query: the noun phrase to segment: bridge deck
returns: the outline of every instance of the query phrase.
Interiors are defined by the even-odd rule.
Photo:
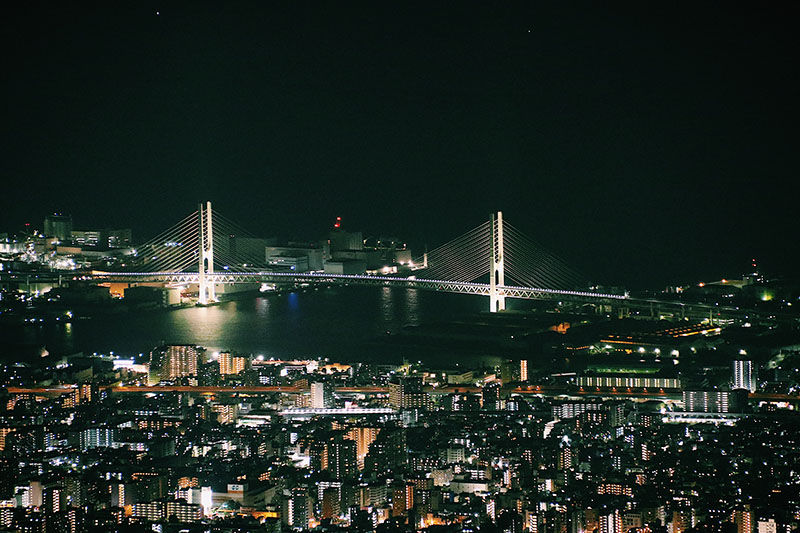
[[[448,281],[403,277],[317,273],[251,272],[229,272],[225,271],[205,275],[207,283],[218,284],[255,283],[319,283],[394,286],[476,295],[490,295],[491,288],[489,284],[469,282]],[[623,300],[628,298],[624,295],[515,286],[501,286],[497,289],[506,297],[526,299],[574,298],[600,300]],[[154,282],[196,284],[200,277],[198,273],[174,272],[137,272],[133,273],[117,272],[93,272],[92,279],[122,282]]]

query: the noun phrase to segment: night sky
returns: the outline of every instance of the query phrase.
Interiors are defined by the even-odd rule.
[[[2,13],[0,31],[3,52],[0,232],[15,232],[25,221],[39,225],[48,211],[72,213],[76,228],[132,227],[136,238],[147,238],[194,210],[198,201],[210,199],[221,212],[257,234],[319,239],[338,214],[347,228],[397,236],[431,248],[484,221],[492,210],[502,209],[507,219],[596,281],[634,286],[735,277],[756,257],[768,272],[794,275],[800,256],[798,237],[798,85],[797,7],[757,3],[741,9],[728,2],[524,3],[521,8],[480,3],[334,2],[173,3],[107,2],[90,6],[70,3],[55,7],[30,3]]]

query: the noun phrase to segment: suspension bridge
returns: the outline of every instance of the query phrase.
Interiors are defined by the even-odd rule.
[[[264,241],[213,209],[210,201],[199,205],[197,210],[151,239],[137,247],[127,262],[125,270],[116,272],[93,272],[93,279],[132,283],[155,282],[198,286],[198,304],[204,305],[215,302],[217,285],[247,283],[319,283],[394,286],[488,296],[492,313],[506,309],[506,298],[534,299],[623,300],[627,296],[580,290],[587,285],[582,276],[559,258],[546,250],[502,218],[502,212],[493,213],[485,222],[450,241],[411,261],[405,266],[410,272],[407,276],[367,274],[335,274],[317,271],[302,272],[277,270],[267,263]]]

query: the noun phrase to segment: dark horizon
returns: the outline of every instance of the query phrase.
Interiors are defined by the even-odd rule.
[[[311,239],[323,236],[338,215],[347,229],[399,236],[415,247],[434,247],[477,225],[498,209],[516,226],[599,283],[653,287],[740,275],[754,256],[767,273],[793,276],[800,258],[793,178],[798,168],[792,126],[797,122],[798,60],[793,44],[796,6],[760,6],[758,11],[712,3],[684,8],[635,4],[551,6],[373,6],[333,10],[300,5],[151,4],[92,8],[19,6],[8,11],[1,25],[8,63],[2,89],[6,112],[0,172],[5,188],[0,205],[0,232],[12,233],[27,221],[37,226],[53,210],[72,214],[76,228],[131,227],[137,240],[157,234],[206,201],[255,234]]]

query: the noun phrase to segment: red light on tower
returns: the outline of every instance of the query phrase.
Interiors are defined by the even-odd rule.
[[[341,222],[342,218],[340,216],[336,216],[336,221],[334,225],[334,228],[340,228],[341,226]]]

